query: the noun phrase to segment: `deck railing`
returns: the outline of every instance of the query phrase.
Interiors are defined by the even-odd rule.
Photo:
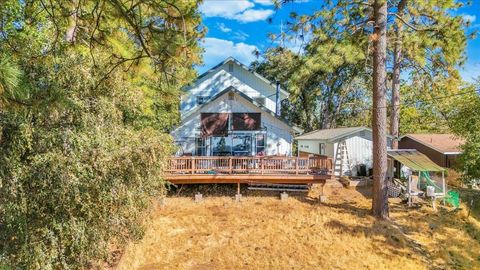
[[[252,174],[269,175],[274,174],[278,175],[285,174],[319,174],[324,175],[331,174],[332,168],[332,159],[327,157],[245,157],[229,156],[223,157],[217,156],[213,157],[207,156],[192,156],[188,157],[171,157],[168,163],[167,173],[174,174]]]

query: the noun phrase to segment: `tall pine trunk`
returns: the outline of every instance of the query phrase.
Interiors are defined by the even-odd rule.
[[[400,114],[400,77],[401,67],[400,67],[402,55],[402,45],[400,39],[400,32],[401,30],[397,27],[395,31],[395,35],[396,39],[394,47],[393,55],[393,59],[394,63],[393,66],[392,89],[392,108],[390,126],[390,133],[393,137],[392,145],[392,149],[398,149],[399,128]]]
[[[373,134],[373,177],[374,181],[373,186],[372,214],[377,217],[385,219],[389,218],[389,213],[386,180],[387,166],[387,130],[386,85],[386,67],[387,45],[387,0],[375,0],[374,5],[374,16],[375,20],[374,31],[373,75],[373,118],[372,122]]]
[[[400,76],[401,72],[402,52],[402,26],[401,22],[397,18],[397,23],[395,27],[395,41],[393,55],[393,67],[392,90],[392,108],[390,126],[390,133],[394,138],[392,144],[392,149],[398,149],[399,128],[400,118]],[[397,6],[397,15],[402,16],[407,2],[407,0],[401,0]]]

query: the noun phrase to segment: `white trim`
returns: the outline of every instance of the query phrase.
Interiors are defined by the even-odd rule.
[[[462,152],[443,152],[444,155],[458,155],[462,154]]]

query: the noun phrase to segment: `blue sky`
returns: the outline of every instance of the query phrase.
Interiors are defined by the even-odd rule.
[[[285,22],[292,11],[301,14],[309,14],[318,8],[319,0],[297,0],[293,3],[286,5],[279,10],[275,10],[271,0],[204,0],[201,9],[203,20],[208,30],[203,46],[205,50],[204,57],[204,65],[197,68],[200,73],[204,72],[229,56],[232,56],[247,65],[256,58],[252,53],[255,49],[262,51],[272,46],[268,33],[280,34],[281,22]],[[463,79],[470,81],[475,77],[480,76],[480,38],[468,41],[467,54],[468,60],[461,72]],[[480,31],[480,0],[474,0],[472,5],[461,8],[458,12],[467,20],[471,22],[468,32],[475,30]],[[300,44],[292,41],[285,45],[294,48]],[[273,18],[272,24],[267,22],[267,18]]]

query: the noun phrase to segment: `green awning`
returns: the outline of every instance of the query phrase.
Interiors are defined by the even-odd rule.
[[[415,171],[444,171],[445,169],[435,163],[431,160],[425,155],[421,153],[416,150],[388,150],[388,156],[408,167]]]

